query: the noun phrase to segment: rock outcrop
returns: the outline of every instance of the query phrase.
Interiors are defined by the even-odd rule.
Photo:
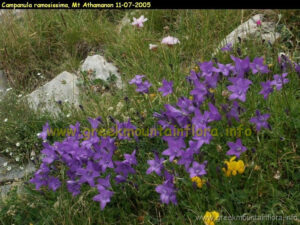
[[[44,85],[40,87],[27,96],[27,99],[30,107],[35,110],[39,110],[43,112],[49,112],[55,115],[60,111],[60,103],[67,103],[71,105],[78,106],[79,104],[79,89],[77,85],[78,77],[75,75],[65,71],[60,74],[50,81]]]

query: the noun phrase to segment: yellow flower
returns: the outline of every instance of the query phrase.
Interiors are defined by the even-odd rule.
[[[260,170],[260,166],[256,165],[255,164],[254,170],[256,171]]]
[[[200,71],[198,66],[195,66],[194,69],[195,72],[198,73]]]
[[[214,93],[215,91],[215,89],[211,88],[209,90],[210,93]]]
[[[268,64],[268,67],[271,68],[273,67],[273,64]]]
[[[203,218],[203,223],[204,221],[205,225],[214,225],[216,221],[217,221],[219,217],[219,213],[215,211],[210,211],[212,212],[207,211],[206,212]]]
[[[156,96],[156,94],[154,93],[150,94],[149,93],[150,100],[153,101]]]
[[[236,158],[234,155],[230,160],[230,161],[225,160],[226,168],[222,168],[222,169],[227,177],[229,177],[231,175],[236,176],[238,172],[240,174],[242,174],[243,173],[245,169],[245,165],[243,161],[242,160],[234,161]]]
[[[193,96],[189,96],[189,100],[193,100]]]
[[[201,177],[196,176],[194,177],[192,177],[191,180],[192,182],[196,183],[196,184],[198,188],[202,188],[202,186],[207,182],[205,180],[200,178]]]

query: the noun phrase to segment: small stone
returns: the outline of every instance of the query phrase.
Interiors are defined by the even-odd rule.
[[[122,80],[117,67],[116,67],[111,63],[106,60],[103,56],[99,55],[94,55],[92,56],[88,56],[83,63],[80,69],[82,71],[86,71],[86,72],[90,71],[94,71],[95,75],[93,79],[99,79],[104,81],[108,81],[112,74],[116,77],[116,85],[118,88],[122,88],[123,86]]]

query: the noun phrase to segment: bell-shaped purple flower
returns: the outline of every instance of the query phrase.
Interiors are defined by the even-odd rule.
[[[207,165],[207,161],[204,161],[204,163],[200,164],[199,163],[194,161],[192,165],[193,166],[189,168],[190,179],[191,178],[197,176],[202,176],[206,174],[207,173],[205,169],[206,165]]]
[[[163,93],[161,94],[164,96],[166,96],[172,93],[173,91],[173,83],[172,81],[168,82],[167,80],[163,79],[162,83],[163,83],[162,87],[157,90]]]
[[[232,93],[229,97],[230,100],[238,99],[244,102],[246,101],[246,95],[249,87],[252,83],[253,82],[247,79],[241,78],[229,78],[229,80],[234,84],[227,87],[229,91],[233,92]]]
[[[100,205],[102,211],[105,208],[106,204],[110,202],[111,196],[112,198],[113,192],[108,190],[103,189],[105,190],[101,190],[100,194],[97,195],[93,197],[93,200],[96,201],[100,202]]]
[[[160,176],[162,175],[162,171],[164,167],[163,164],[163,163],[165,159],[163,158],[159,158],[158,154],[155,154],[154,157],[155,157],[154,160],[148,160],[147,162],[150,167],[147,169],[146,174],[150,174],[150,173],[154,172],[158,175]]]
[[[264,96],[264,99],[267,99],[270,93],[272,93],[274,89],[273,90],[272,83],[272,82],[268,80],[265,82],[261,82],[262,90],[258,93]]]
[[[265,74],[269,72],[270,72],[268,68],[269,67],[262,62],[264,61],[263,57],[258,57],[253,60],[253,63],[250,63],[250,68],[252,69],[252,73],[254,74],[258,73]]]
[[[254,117],[250,119],[250,123],[252,123],[256,125],[256,128],[259,132],[263,126],[265,128],[267,129],[270,129],[270,127],[267,121],[269,119],[270,115],[271,114],[261,114],[259,110],[256,110],[256,117]]]
[[[247,150],[247,148],[246,147],[242,145],[242,143],[241,139],[237,139],[236,143],[232,142],[228,142],[228,146],[230,147],[229,151],[227,151],[226,155],[234,155],[238,158],[239,158],[241,154]]]
[[[281,76],[277,74],[276,73],[273,77],[275,78],[273,79],[275,80],[271,81],[272,85],[274,85],[275,86],[277,90],[281,90],[284,84],[288,83],[289,81],[290,80],[286,78],[288,74],[289,73],[283,73],[282,76]]]

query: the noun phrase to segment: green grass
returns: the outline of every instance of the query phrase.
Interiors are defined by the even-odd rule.
[[[14,89],[0,105],[0,133],[1,153],[11,157],[12,162],[16,156],[21,156],[24,162],[29,161],[31,151],[40,152],[42,145],[36,134],[41,131],[43,125],[47,120],[52,127],[65,127],[78,121],[84,126],[88,126],[87,117],[103,116],[106,127],[112,125],[108,118],[110,115],[123,122],[127,117],[132,118],[132,122],[140,127],[152,127],[155,123],[152,114],[161,110],[164,104],[175,103],[179,96],[188,96],[191,87],[186,83],[185,78],[198,62],[210,60],[211,54],[225,36],[241,23],[260,11],[204,10],[163,10],[131,11],[137,16],[144,14],[148,19],[143,29],[137,29],[129,25],[118,32],[118,24],[126,11],[79,11],[27,11],[23,17],[13,22],[8,16],[0,27],[0,60],[2,69],[6,71],[10,84]],[[272,131],[264,130],[258,134],[254,133],[249,137],[243,137],[243,143],[249,149],[256,149],[255,154],[250,150],[242,157],[247,166],[244,174],[228,178],[216,171],[217,166],[222,167],[227,149],[226,143],[236,138],[221,136],[228,124],[224,121],[215,125],[220,135],[216,137],[212,143],[203,147],[204,157],[209,160],[208,174],[209,186],[205,185],[202,189],[194,189],[186,171],[179,167],[176,170],[180,179],[176,179],[178,206],[161,204],[155,186],[163,182],[158,176],[145,174],[148,159],[153,158],[152,150],[164,151],[166,144],[159,138],[141,138],[140,142],[121,142],[117,152],[117,157],[138,147],[139,151],[138,158],[137,174],[130,178],[130,182],[120,186],[112,186],[115,194],[103,212],[98,205],[90,199],[97,193],[86,188],[79,197],[72,197],[63,186],[55,193],[44,190],[40,192],[33,190],[33,185],[25,184],[26,191],[22,196],[13,191],[5,201],[0,202],[0,224],[81,224],[204,224],[200,218],[207,211],[217,210],[222,216],[251,215],[298,215],[298,221],[273,221],[274,224],[298,224],[300,217],[299,155],[300,135],[300,105],[299,78],[295,72],[290,72],[289,77],[290,81],[281,92],[273,92],[266,102],[259,94],[261,81],[266,79],[258,76],[251,77],[253,84],[247,96],[247,102],[241,104],[248,110],[241,119],[244,128],[254,128],[248,122],[258,108],[271,114],[270,122]],[[75,71],[86,56],[94,53],[100,53],[117,65],[121,72],[123,81],[127,82],[137,74],[145,74],[152,85],[149,93],[157,95],[153,99],[148,95],[138,95],[131,86],[122,91],[113,91],[109,94],[103,95],[94,92],[88,85],[82,90],[83,110],[73,111],[70,117],[65,116],[72,111],[66,107],[58,118],[53,118],[49,115],[31,111],[25,103],[16,95],[29,93],[64,70]],[[273,74],[281,72],[276,58],[278,53],[286,49],[293,55],[297,54],[297,40],[299,40],[299,11],[280,11],[283,15],[281,23],[292,29],[292,45],[286,46],[285,40],[279,40],[271,47],[259,41],[244,41],[238,46],[242,52],[242,57],[248,56],[252,59],[257,56],[264,56],[267,63],[272,65]],[[176,36],[182,43],[172,48],[160,46],[157,51],[149,51],[149,43],[159,44],[160,40],[167,35]],[[163,78],[174,81],[174,93],[164,99],[157,91]],[[226,100],[221,94],[228,84],[224,81],[216,91],[216,105],[224,104]],[[217,224],[272,224],[270,221],[221,221]],[[230,56],[225,53],[220,53],[216,56],[221,63],[230,62]],[[279,180],[273,178],[278,170],[281,175]],[[39,71],[43,74],[45,79],[38,78]],[[116,106],[120,101],[124,106],[120,109]],[[269,17],[277,19],[274,14],[268,13]],[[233,123],[236,127],[241,124]],[[18,141],[21,145],[16,147]]]

